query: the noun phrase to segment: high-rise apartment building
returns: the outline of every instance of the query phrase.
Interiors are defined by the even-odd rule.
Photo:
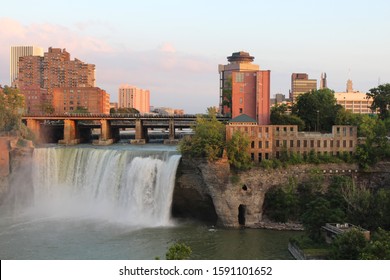
[[[43,57],[43,48],[35,46],[11,46],[10,53],[10,86],[15,86],[15,82],[18,77],[19,67],[19,60],[21,57],[30,56],[36,56]]]
[[[150,91],[146,89],[141,89],[134,86],[129,85],[125,84],[125,85],[120,85],[118,94],[119,96],[119,108],[132,108],[136,109],[141,113],[146,113],[150,112]]]
[[[315,79],[309,79],[308,74],[304,73],[293,73],[291,77],[291,84],[290,99],[294,102],[296,102],[298,96],[307,92],[309,92],[312,90],[317,90],[317,80]]]
[[[220,83],[220,112],[224,114],[231,114],[231,117],[234,118],[240,115],[244,114],[256,120],[258,124],[270,124],[270,70],[260,70],[259,65],[253,64],[254,57],[249,55],[249,53],[241,51],[233,53],[231,56],[227,57],[229,64],[225,65],[219,65]],[[231,91],[231,101],[224,93]],[[223,101],[228,100],[227,104]]]
[[[71,60],[70,55],[65,49],[55,48],[50,47],[47,52],[43,56],[25,56],[19,58],[19,75],[14,84],[19,88],[21,93],[25,95],[26,107],[27,112],[32,113],[45,113],[44,107],[50,107],[52,104],[53,88],[88,87],[95,87],[95,65],[85,63],[77,59]]]

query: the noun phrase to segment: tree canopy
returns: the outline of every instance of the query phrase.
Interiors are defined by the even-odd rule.
[[[250,141],[249,137],[248,137],[239,131],[235,131],[232,136],[232,137],[227,143],[227,154],[229,159],[229,163],[233,165],[236,168],[242,170],[249,169],[251,166],[251,160],[249,156],[248,152]]]
[[[215,160],[221,157],[226,144],[225,141],[225,125],[217,120],[215,112],[209,109],[209,115],[198,115],[197,118],[196,123],[193,127],[194,135],[183,138],[179,145],[179,149],[183,155],[187,155],[191,157],[205,157],[209,160]]]
[[[324,89],[314,90],[303,94],[298,96],[297,102],[293,105],[292,109],[292,113],[295,114],[304,121],[305,125],[305,129],[309,131],[331,131],[332,127],[335,123],[337,114],[342,107],[343,106],[337,104],[336,99],[332,90],[326,88]]]
[[[298,115],[291,114],[287,114],[288,107],[285,103],[280,105],[276,105],[271,108],[270,120],[272,125],[297,125],[299,130],[303,130],[305,128],[305,124],[302,119],[297,116]]]
[[[24,108],[24,97],[19,93],[18,89],[13,88],[5,86],[1,92],[0,88],[0,131],[8,131],[15,130],[19,129],[20,125],[20,117],[23,112]]]
[[[379,117],[383,120],[388,117],[390,117],[390,112],[389,114],[390,106],[390,83],[386,83],[388,84],[379,85],[378,87],[370,89],[368,93],[366,93],[367,96],[372,98],[373,100],[371,108],[374,111],[378,109],[379,111]]]

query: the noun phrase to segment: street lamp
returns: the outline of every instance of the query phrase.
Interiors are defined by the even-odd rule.
[[[319,112],[321,111],[317,110],[317,131],[319,131]]]

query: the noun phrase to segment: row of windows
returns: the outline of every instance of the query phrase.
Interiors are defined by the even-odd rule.
[[[348,141],[346,140],[293,140],[275,140],[275,147],[280,147],[291,148],[296,147],[301,148],[299,147],[308,148],[308,147],[312,148],[316,147],[317,148],[329,148],[327,147],[333,148],[334,146],[340,148],[340,147],[347,148],[347,147],[352,148],[354,147],[354,142],[353,140],[349,140],[349,146],[347,145]],[[287,145],[289,142],[289,146]],[[322,142],[322,147],[321,145]]]
[[[260,162],[264,159],[268,160],[269,158],[270,160],[270,153],[257,153],[257,161]],[[340,155],[340,152],[338,151],[334,152],[330,152],[329,155],[338,156]],[[251,160],[254,161],[255,161],[255,153],[251,153]],[[326,151],[322,152],[324,153],[318,152],[316,153],[319,155],[323,154],[326,155],[329,153]],[[276,158],[280,158],[280,152],[276,152],[275,156]],[[308,156],[308,152],[307,151],[303,151],[302,154],[304,156]],[[300,152],[299,151],[295,152],[299,155],[300,155]],[[348,152],[351,154],[352,156],[352,152]]]

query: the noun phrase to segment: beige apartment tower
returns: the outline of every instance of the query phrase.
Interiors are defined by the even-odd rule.
[[[141,113],[146,113],[150,112],[150,91],[146,89],[141,89],[134,86],[129,85],[125,84],[125,85],[120,85],[118,95],[119,93],[119,108],[133,108],[137,110]]]
[[[31,56],[36,56],[43,57],[44,53],[43,48],[35,46],[11,46],[10,51],[10,86],[15,86],[15,80],[17,79],[19,70],[19,59],[20,57]]]

